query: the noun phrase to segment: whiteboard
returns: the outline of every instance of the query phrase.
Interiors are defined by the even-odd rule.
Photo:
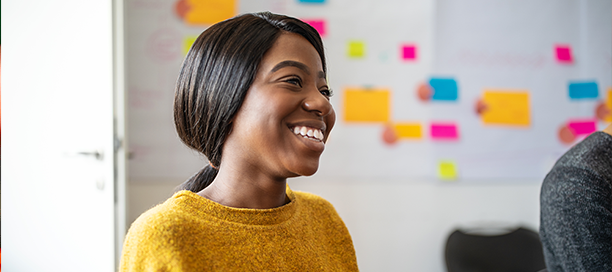
[[[612,83],[612,7],[611,1],[538,0],[534,1],[434,0],[326,0],[313,2],[293,0],[243,0],[236,3],[237,14],[267,10],[303,19],[325,22],[324,42],[328,61],[329,83],[335,94],[332,100],[338,118],[323,155],[317,177],[323,179],[354,178],[415,180],[541,180],[559,156],[587,134],[576,135],[575,141],[566,144],[559,139],[559,130],[573,120],[594,120],[596,128],[601,129],[607,123],[594,118],[595,108],[606,100]],[[147,0],[126,1],[127,21],[128,120],[129,148],[132,154],[128,167],[130,180],[169,180],[180,182],[205,165],[206,159],[182,145],[175,133],[172,118],[172,104],[174,84],[185,52],[185,43],[203,31],[207,26],[188,24],[176,14],[177,1]],[[475,111],[476,102],[489,90],[523,91],[528,94],[528,125],[519,126],[488,124]],[[361,122],[348,120],[350,113],[359,107],[347,102],[349,89],[368,91],[384,90],[389,96],[388,104],[382,105],[388,114],[383,121]],[[423,101],[418,98],[418,87],[452,78],[456,85],[456,99]],[[573,100],[568,94],[569,83],[597,82],[597,97]],[[401,124],[415,124],[420,127],[419,135],[385,142],[387,132]],[[453,124],[457,136],[449,140],[435,138],[434,131],[439,124]],[[561,62],[555,50],[558,46],[570,47],[572,60],[568,63]],[[413,48],[410,56],[406,57],[404,46]]]

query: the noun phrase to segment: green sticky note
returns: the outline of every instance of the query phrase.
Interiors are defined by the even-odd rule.
[[[456,180],[458,175],[457,174],[457,166],[455,162],[447,160],[444,160],[439,162],[438,167],[438,175],[440,179],[445,180]]]
[[[363,41],[359,41],[353,40],[354,41],[349,41],[347,45],[347,54],[349,58],[363,58],[365,55],[365,44]]]

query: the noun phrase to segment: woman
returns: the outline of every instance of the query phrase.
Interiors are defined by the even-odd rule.
[[[286,178],[313,174],[318,170],[319,159],[336,118],[329,100],[331,92],[326,82],[326,64],[321,40],[315,29],[297,19],[265,12],[239,16],[212,26],[201,34],[192,47],[185,60],[177,82],[174,107],[176,128],[181,139],[186,145],[204,154],[211,162],[181,186],[182,190],[165,202],[144,213],[132,225],[125,240],[120,271],[243,271],[247,270],[300,271],[357,271],[357,264],[351,238],[344,224],[330,203],[312,194],[291,191],[286,184]]]

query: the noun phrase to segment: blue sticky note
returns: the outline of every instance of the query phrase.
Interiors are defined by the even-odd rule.
[[[298,2],[303,3],[323,3],[326,1],[324,0],[298,0]]]
[[[594,99],[598,98],[598,86],[596,82],[575,82],[569,84],[569,97],[572,99]]]
[[[458,98],[458,89],[457,84],[455,80],[451,78],[432,78],[429,80],[429,84],[433,90],[433,95],[431,99],[433,100],[450,101],[456,101]]]

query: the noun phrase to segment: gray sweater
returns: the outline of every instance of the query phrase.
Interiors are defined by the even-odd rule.
[[[603,132],[596,132],[573,147],[560,158],[546,177],[542,185],[540,199],[540,238],[542,242],[546,264],[549,272],[565,271],[594,271],[601,272],[612,271],[612,136]]]

